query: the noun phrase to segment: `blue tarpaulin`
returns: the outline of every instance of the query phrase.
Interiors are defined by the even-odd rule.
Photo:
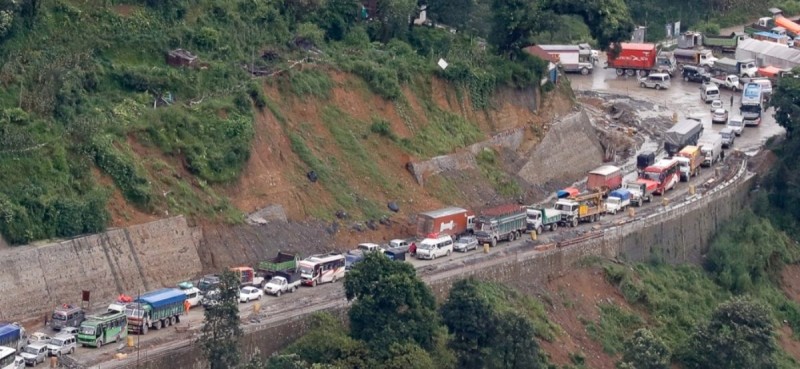
[[[181,290],[173,288],[167,288],[163,289],[152,291],[142,295],[135,301],[137,302],[150,304],[152,308],[160,308],[160,307],[175,303],[182,303],[186,298],[186,294]]]

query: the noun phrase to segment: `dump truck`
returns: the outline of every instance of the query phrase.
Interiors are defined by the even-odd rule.
[[[164,288],[143,294],[132,303],[127,305],[125,313],[127,317],[128,325],[128,331],[134,333],[146,334],[149,328],[157,329],[161,328],[165,328],[179,322],[181,316],[184,312],[184,308],[183,304],[186,299],[186,294],[179,289],[173,288]]]
[[[620,211],[623,211],[626,207],[630,205],[631,201],[631,193],[628,189],[620,188],[610,192],[605,204],[606,208],[606,212],[610,214],[615,214]]]
[[[278,297],[283,293],[290,292],[294,292],[300,286],[302,281],[299,273],[294,271],[292,272],[282,272],[280,271],[275,273],[273,277],[264,285],[264,292],[267,294],[274,295]]]
[[[602,199],[602,194],[597,192],[584,193],[572,198],[556,200],[555,209],[560,211],[562,215],[559,225],[564,226],[575,227],[581,222],[596,222],[605,212],[605,204]]]
[[[623,175],[621,168],[611,165],[604,165],[589,172],[587,179],[587,191],[601,192],[604,196],[610,191],[621,187]]]
[[[300,258],[298,254],[287,253],[279,251],[275,258],[259,262],[257,269],[259,273],[265,281],[271,279],[276,273],[283,272],[288,272],[295,271],[297,267],[297,263]]]
[[[682,70],[684,65],[689,65],[703,67],[708,71],[713,67],[714,63],[717,59],[709,49],[677,49],[673,51],[673,55],[677,63],[680,70]]]
[[[557,229],[558,223],[561,219],[561,212],[553,208],[540,208],[531,206],[527,208],[526,212],[527,216],[526,223],[527,221],[527,230],[530,232],[537,232],[535,233],[540,234],[546,229],[553,231]]]
[[[725,88],[734,91],[734,92],[742,90],[742,85],[739,77],[733,74],[718,74],[710,77],[708,83],[712,83],[716,85],[720,88]]]
[[[702,45],[711,49],[717,53],[734,53],[740,41],[748,37],[746,33],[740,33],[736,32],[729,35],[730,36],[716,35],[703,35]]]
[[[417,215],[417,230],[416,235],[419,239],[423,239],[429,234],[435,233],[440,234],[445,234],[453,237],[472,232],[474,227],[475,214],[472,211],[456,207],[448,207],[432,211],[421,213]]]
[[[703,160],[701,151],[698,146],[689,145],[680,150],[676,157],[679,162],[679,168],[681,181],[688,181],[691,177],[699,175],[701,165]]]
[[[497,242],[503,240],[512,241],[520,236],[527,228],[526,215],[526,208],[515,204],[509,204],[487,209],[481,212],[480,216],[476,218],[475,223],[474,233],[480,244],[490,243],[492,247],[496,246]]]
[[[651,43],[619,43],[620,52],[616,57],[609,55],[607,63],[607,67],[616,69],[616,74],[620,76],[624,75],[633,76],[637,74],[641,77],[646,76],[652,72],[665,73],[673,76],[676,66],[676,62],[672,53],[662,52],[656,49],[656,45]]]
[[[732,75],[751,78],[757,76],[758,68],[754,59],[749,59],[737,60],[729,58],[721,58],[716,60],[713,67],[713,71],[719,75]]]
[[[641,207],[644,202],[648,202],[652,201],[653,195],[656,188],[656,184],[641,180],[637,179],[638,180],[626,182],[623,187],[630,192],[631,196],[631,204]]]
[[[694,120],[685,120],[676,124],[667,131],[664,135],[664,148],[668,155],[671,156],[675,155],[679,150],[688,145],[695,145],[697,142],[703,131],[702,123]]]

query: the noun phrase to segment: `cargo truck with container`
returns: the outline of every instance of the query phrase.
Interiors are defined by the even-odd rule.
[[[657,49],[655,44],[647,43],[619,43],[619,53],[615,56],[609,53],[609,57],[607,63],[607,68],[614,68],[619,76],[626,75],[631,76],[638,75],[642,77],[646,76],[651,73],[666,73],[671,76],[675,73],[676,63],[673,53],[661,52]]]
[[[500,241],[505,240],[512,241],[520,237],[527,229],[527,220],[526,208],[519,205],[509,204],[483,210],[475,220],[474,233],[480,244],[489,243],[493,248]]]
[[[624,187],[626,189],[630,192],[631,196],[631,204],[641,207],[644,202],[651,202],[653,197],[653,193],[656,188],[656,184],[652,182],[640,179],[636,179],[638,180],[625,182]]]
[[[762,84],[751,82],[746,84],[742,93],[740,110],[745,126],[756,126],[760,125],[764,101]]]
[[[586,75],[592,73],[594,65],[593,61],[592,50],[590,49],[584,49],[577,45],[547,45],[539,44],[538,46],[549,54],[558,57],[558,63],[565,72],[574,72]]]
[[[720,58],[714,62],[713,72],[718,75],[722,76],[733,75],[743,77],[751,78],[756,76],[758,72],[758,68],[754,59],[737,60],[729,58]]]
[[[432,211],[421,213],[417,215],[417,222],[416,235],[420,240],[432,233],[445,234],[454,237],[473,232],[475,216],[472,211],[456,207],[448,207]]]
[[[587,190],[601,193],[604,195],[610,191],[621,187],[623,175],[621,168],[611,165],[604,165],[589,172],[587,179]]]
[[[555,209],[561,212],[562,216],[559,225],[564,226],[575,227],[581,222],[596,222],[605,212],[605,204],[601,193],[593,192],[587,192],[571,198],[557,200],[555,204]]]
[[[235,274],[240,283],[240,287],[250,286],[254,286],[262,288],[265,285],[266,281],[262,276],[256,274],[255,269],[250,267],[244,266],[238,267],[232,267],[228,269]]]
[[[10,347],[19,350],[27,343],[26,331],[20,324],[16,323],[0,322],[0,346]]]
[[[717,59],[709,49],[677,49],[672,52],[677,64],[679,70],[682,70],[685,65],[698,66],[704,68],[708,71],[713,67],[714,63]]]
[[[179,322],[184,310],[185,293],[179,289],[173,288],[166,288],[149,292],[140,296],[132,303],[126,306],[125,314],[127,317],[128,327],[128,331],[132,333],[146,334],[150,328],[156,329],[165,328]]]
[[[676,124],[664,133],[664,149],[670,157],[674,155],[687,145],[695,145],[703,132],[703,127],[702,123],[694,120],[685,120]]]
[[[691,177],[697,177],[700,173],[700,167],[703,160],[701,151],[699,147],[694,145],[688,145],[679,151],[675,158],[679,161],[680,181],[689,181]]]
[[[697,145],[700,147],[703,158],[703,166],[709,167],[711,166],[720,160],[722,151],[722,138],[720,134],[714,132],[705,134],[698,140]]]
[[[527,220],[526,218],[527,227],[527,231],[540,234],[545,230],[555,231],[558,227],[558,223],[561,219],[561,214],[558,210],[551,208],[528,207],[526,210]]]
[[[606,212],[610,214],[615,214],[618,212],[622,211],[630,205],[631,199],[631,192],[624,188],[621,188],[610,192],[605,204]]]

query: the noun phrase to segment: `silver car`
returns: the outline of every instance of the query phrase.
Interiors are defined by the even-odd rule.
[[[457,240],[454,244],[454,251],[465,252],[472,250],[476,250],[478,247],[478,239],[473,236],[463,236]]]
[[[669,74],[663,73],[654,73],[639,79],[640,87],[653,88],[657,90],[664,89],[668,89],[671,83]]]
[[[36,343],[30,344],[23,348],[21,355],[27,365],[35,366],[40,363],[44,362],[48,353],[47,345],[43,342],[38,342]]]
[[[73,335],[67,334],[60,334],[52,338],[51,338],[47,345],[48,352],[52,356],[57,356],[59,357],[65,354],[74,354],[76,347],[76,339]]]

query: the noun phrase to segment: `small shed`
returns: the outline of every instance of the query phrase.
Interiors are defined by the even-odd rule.
[[[166,61],[168,65],[175,67],[190,66],[194,66],[197,62],[197,56],[190,52],[184,49],[179,49],[170,50],[166,56]]]
[[[523,51],[540,58],[548,63],[547,72],[548,76],[542,80],[542,84],[545,84],[548,80],[553,83],[557,83],[558,73],[557,69],[558,57],[557,55],[554,55],[548,52],[538,45],[534,45],[523,48]]]

